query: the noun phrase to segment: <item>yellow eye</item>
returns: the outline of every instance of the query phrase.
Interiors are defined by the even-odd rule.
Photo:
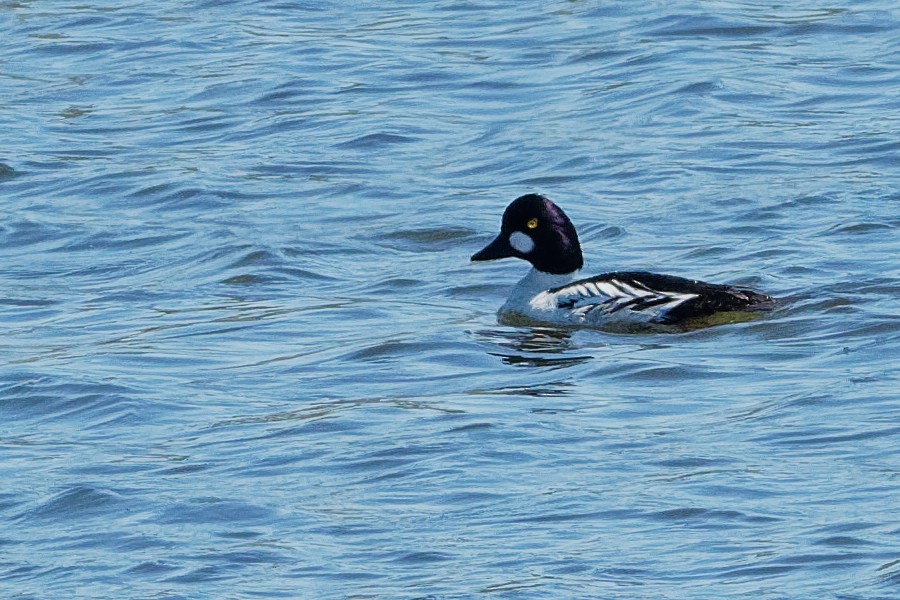
[[[533,229],[537,228],[538,224],[538,219],[536,218],[531,218],[526,224],[527,228],[529,229]]]

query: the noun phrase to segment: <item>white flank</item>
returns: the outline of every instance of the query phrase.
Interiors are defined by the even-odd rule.
[[[661,317],[684,302],[696,297],[697,294],[662,291],[651,289],[637,281],[627,283],[617,279],[607,280],[584,281],[560,290],[555,294],[538,294],[531,303],[532,307],[547,311],[550,304],[556,304],[557,318],[566,321],[574,320],[579,321],[650,321]],[[642,303],[657,302],[657,304],[641,307]],[[632,311],[630,305],[639,300]]]
[[[545,273],[533,268],[515,287],[500,312],[520,315],[544,322],[566,324],[593,323],[597,324],[618,322],[625,323],[648,323],[664,317],[668,312],[698,295],[691,293],[681,293],[651,289],[638,281],[624,282],[618,279],[602,280],[588,280],[569,285],[577,274],[557,275]],[[526,234],[519,234],[524,238],[530,239]]]

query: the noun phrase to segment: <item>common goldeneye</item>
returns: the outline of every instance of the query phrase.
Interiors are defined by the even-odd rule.
[[[486,247],[472,256],[471,261],[482,261],[513,257],[524,259],[534,267],[514,288],[500,311],[501,318],[507,322],[532,321],[543,323],[582,326],[623,326],[627,328],[680,328],[747,319],[747,313],[769,309],[774,305],[771,297],[745,289],[666,275],[635,271],[611,272],[580,280],[577,276],[584,263],[576,230],[567,215],[547,197],[529,193],[514,200],[503,213],[500,234]]]

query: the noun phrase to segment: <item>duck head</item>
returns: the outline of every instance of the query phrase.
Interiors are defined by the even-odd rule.
[[[583,267],[583,258],[576,230],[568,217],[559,207],[546,197],[536,194],[527,194],[516,199],[508,206],[503,214],[500,233],[491,243],[471,257],[471,261],[484,261],[512,257],[523,259],[529,262],[540,271],[553,274],[570,274]]]

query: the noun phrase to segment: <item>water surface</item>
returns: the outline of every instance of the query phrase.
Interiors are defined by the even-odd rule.
[[[397,2],[88,2],[74,3],[0,2],[0,197],[0,475],[0,590],[14,598],[620,598],[886,599],[900,596],[900,403],[898,399],[900,203],[900,15],[892,3],[652,2]],[[545,193],[565,208],[580,230],[588,272],[644,269],[757,288],[782,298],[782,308],[762,319],[679,334],[621,335],[499,325],[495,312],[527,266],[517,261],[470,265],[467,258],[495,235],[505,204],[527,191]]]

